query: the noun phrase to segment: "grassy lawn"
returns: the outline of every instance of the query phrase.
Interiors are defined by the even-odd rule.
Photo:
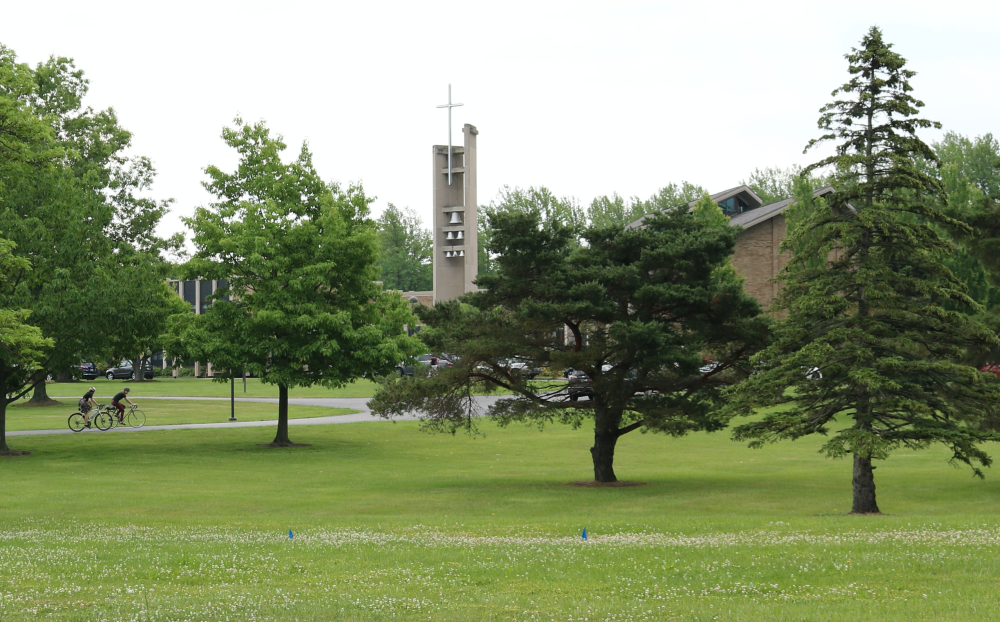
[[[159,425],[227,422],[231,414],[229,402],[170,400],[150,400],[143,402],[138,396],[133,396],[133,401],[137,402],[147,418],[146,425]],[[76,411],[76,400],[66,400],[66,404],[44,407],[28,407],[20,404],[7,407],[7,431],[67,428],[68,416]],[[236,418],[242,421],[277,420],[277,404],[236,402]],[[332,408],[289,405],[289,418],[304,418],[351,414],[361,411],[345,408]]]
[[[0,617],[5,621],[47,617],[64,620],[762,620],[994,620],[1000,601],[1000,478],[975,481],[967,471],[946,466],[943,449],[900,454],[878,466],[879,503],[888,516],[849,518],[851,462],[826,460],[816,453],[818,438],[751,451],[717,433],[676,439],[633,433],[620,440],[616,467],[620,478],[647,484],[628,488],[580,488],[565,482],[589,479],[589,435],[585,430],[484,427],[484,438],[421,434],[415,422],[293,427],[292,440],[309,446],[288,450],[267,449],[273,429],[237,429],[11,438],[13,448],[31,450],[31,456],[0,460],[4,491],[0,499]]]
[[[102,377],[95,380],[67,383],[50,383],[47,388],[50,396],[79,398],[90,386],[96,386],[98,399],[108,400],[124,386],[130,386],[130,396],[136,401],[143,395],[163,397],[230,397],[230,384],[217,382],[209,379],[186,377],[184,378],[157,378],[151,381],[140,382],[116,380],[112,382]],[[323,398],[336,397],[351,398],[372,396],[377,385],[373,382],[363,379],[338,389],[331,389],[320,386],[290,389],[289,398]],[[262,384],[259,379],[249,378],[245,381],[247,389],[244,393],[242,379],[236,381],[236,397],[278,397],[278,389],[276,385]]]

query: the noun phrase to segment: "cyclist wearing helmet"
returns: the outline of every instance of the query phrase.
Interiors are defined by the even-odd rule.
[[[84,417],[86,427],[90,428],[89,416],[89,412],[92,408],[97,406],[97,405],[93,398],[96,388],[92,385],[79,401],[79,408]]]
[[[118,410],[118,415],[119,423],[123,423],[123,419],[125,408],[119,401],[123,399],[131,405],[136,406],[136,404],[130,400],[129,400],[127,396],[130,391],[129,387],[124,387],[122,391],[116,394],[112,399],[112,405]]]

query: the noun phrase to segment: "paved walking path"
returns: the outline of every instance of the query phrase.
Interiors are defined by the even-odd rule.
[[[289,425],[316,425],[386,421],[371,414],[367,404],[369,398],[289,398],[289,404],[337,408],[348,408],[363,411],[355,414],[334,416],[288,419]],[[141,428],[118,427],[112,428],[109,432],[133,432],[196,429],[209,429],[243,427],[271,427],[278,422],[274,420],[164,425],[148,425]],[[73,430],[67,429],[41,430],[7,431],[6,436],[50,435],[55,434],[74,434]],[[231,398],[209,397],[157,397],[143,396],[142,400],[156,399],[173,400],[218,401],[229,401]],[[236,402],[278,403],[278,398],[236,398]],[[479,406],[484,408],[496,401],[499,396],[480,396],[474,398]],[[395,420],[417,420],[417,415],[406,415]],[[90,429],[79,433],[102,433],[98,430]]]

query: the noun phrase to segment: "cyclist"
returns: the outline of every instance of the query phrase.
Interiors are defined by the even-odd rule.
[[[90,428],[89,413],[90,410],[97,405],[93,398],[96,388],[92,385],[79,401],[79,408],[84,417],[86,428]]]
[[[121,392],[117,393],[112,399],[111,404],[118,410],[118,418],[119,424],[124,422],[123,418],[124,416],[125,406],[119,401],[123,399],[131,405],[136,406],[138,405],[128,399],[127,395],[130,391],[129,387],[124,387]]]

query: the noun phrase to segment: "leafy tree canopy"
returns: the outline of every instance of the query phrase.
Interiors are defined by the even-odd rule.
[[[786,168],[770,167],[756,168],[747,179],[741,181],[740,184],[750,187],[763,201],[764,205],[774,203],[792,197],[794,193],[794,186],[796,179],[803,176],[802,168],[796,165]],[[824,177],[813,174],[809,174],[804,177],[815,190],[829,184],[828,180]]]
[[[378,264],[383,288],[404,291],[426,291],[432,289],[432,234],[422,223],[416,212],[408,208],[399,208],[390,203],[388,207],[376,221],[379,247],[379,257]]]
[[[286,146],[280,137],[273,137],[263,122],[247,124],[237,117],[235,127],[223,129],[223,140],[239,154],[239,163],[233,173],[209,165],[205,187],[217,200],[208,206],[199,208],[187,222],[194,232],[195,255],[187,266],[188,276],[229,280],[229,291],[219,292],[205,314],[180,316],[174,324],[168,350],[183,357],[212,362],[220,380],[246,369],[279,388],[279,420],[275,445],[290,445],[287,429],[288,388],[318,384],[336,388],[357,378],[389,373],[400,361],[420,352],[419,341],[406,336],[403,326],[413,317],[407,305],[396,292],[383,292],[378,283],[378,243],[374,223],[368,218],[370,200],[360,185],[342,186],[321,181],[305,143],[295,159],[287,163],[280,158]]]

